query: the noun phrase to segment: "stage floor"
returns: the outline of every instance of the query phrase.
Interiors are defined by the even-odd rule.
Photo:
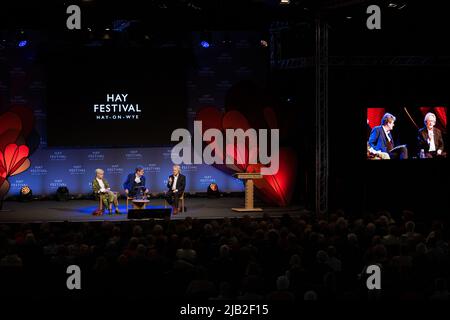
[[[85,221],[123,221],[128,220],[126,210],[125,200],[119,200],[121,215],[113,215],[93,216],[92,212],[97,208],[98,202],[91,200],[72,200],[64,202],[54,201],[37,200],[35,201],[27,202],[5,201],[3,207],[4,211],[0,211],[0,223],[5,222],[41,222],[64,221],[82,222]],[[230,217],[241,217],[245,215],[260,217],[264,214],[272,216],[281,216],[286,213],[293,215],[300,213],[302,208],[298,206],[294,206],[282,208],[278,207],[268,207],[261,204],[254,204],[263,208],[263,212],[236,212],[231,210],[231,208],[244,206],[244,198],[221,198],[217,199],[199,198],[185,198],[186,212],[180,213],[176,215],[171,215],[171,219],[182,219],[189,217],[200,219],[212,219]],[[152,199],[148,208],[164,208],[164,199]]]

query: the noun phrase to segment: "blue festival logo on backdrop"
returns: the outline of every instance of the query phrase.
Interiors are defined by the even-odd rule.
[[[30,174],[33,176],[41,176],[46,175],[48,174],[48,170],[42,165],[35,165],[34,167],[29,170]]]
[[[194,81],[190,80],[187,80],[186,83],[186,87],[190,90],[197,89],[198,86],[197,85]]]
[[[194,164],[182,164],[181,167],[182,172],[197,172],[198,166]]]
[[[128,160],[139,160],[143,159],[143,155],[137,150],[131,150],[125,154],[125,158]]]
[[[71,168],[68,170],[71,175],[84,175],[86,173],[86,169],[81,165],[73,165],[72,168]]]
[[[201,67],[198,71],[198,75],[200,76],[207,77],[214,77],[216,73],[211,67],[209,67],[203,66],[205,67]]]
[[[247,66],[242,66],[236,70],[235,71],[236,75],[239,77],[245,77],[243,78],[250,76],[252,74],[252,70]]]
[[[215,102],[215,97],[210,94],[204,94],[198,98],[198,102],[201,104],[207,105],[208,104],[214,104]]]
[[[162,155],[164,160],[171,160],[172,148],[169,148],[165,149],[162,153]]]
[[[20,179],[12,179],[10,183],[10,189],[12,194],[17,193],[15,194],[19,193],[21,188],[26,185],[29,186],[30,186],[27,180],[22,178]]]
[[[206,175],[202,177],[201,177],[199,182],[202,187],[206,188],[212,183],[216,183],[216,179],[212,176],[210,175]]]
[[[216,89],[218,90],[225,91],[229,90],[232,86],[232,83],[228,80],[222,80],[216,83]]]
[[[55,191],[60,187],[67,187],[67,183],[62,179],[54,179],[53,181],[49,183],[49,189],[54,192]]]
[[[63,161],[67,160],[67,155],[66,155],[61,151],[55,151],[49,155],[49,156],[50,161]]]
[[[107,173],[110,174],[123,174],[123,168],[118,164],[114,164],[112,165],[106,169]]]
[[[154,174],[162,172],[161,171],[161,167],[159,166],[155,163],[150,163],[145,166],[144,167],[145,172],[148,173]]]
[[[233,59],[232,60],[232,56],[228,53],[225,52],[221,54],[217,57],[217,62],[220,63],[231,63]]]
[[[103,161],[105,156],[104,156],[103,152],[99,151],[93,151],[89,153],[88,153],[87,157],[89,161]]]

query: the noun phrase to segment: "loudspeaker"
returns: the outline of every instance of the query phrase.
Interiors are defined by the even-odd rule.
[[[171,208],[151,208],[147,209],[129,209],[128,214],[128,219],[153,219],[151,218],[160,219],[164,219],[162,218],[170,217],[171,212]]]

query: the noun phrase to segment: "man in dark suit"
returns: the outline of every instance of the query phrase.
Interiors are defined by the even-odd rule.
[[[370,152],[380,155],[384,155],[388,154],[390,156],[383,158],[392,159],[407,159],[408,155],[407,148],[404,146],[394,149],[395,145],[391,132],[393,130],[396,117],[389,113],[386,113],[383,117],[381,121],[381,125],[374,127],[372,130],[369,138]]]
[[[418,133],[418,147],[419,155],[422,149],[426,158],[430,158],[442,156],[445,156],[444,149],[444,143],[442,134],[440,130],[435,127],[436,121],[436,116],[432,113],[426,113],[424,120],[425,127],[421,128]]]
[[[173,213],[176,214],[179,212],[179,199],[183,194],[185,189],[186,181],[185,176],[181,174],[180,166],[174,164],[173,169],[173,174],[169,176],[167,185],[168,191],[166,195],[167,201],[173,208]]]
[[[142,193],[142,195],[147,194],[149,190],[145,187],[145,183],[146,181],[144,175],[144,171],[143,167],[139,166],[135,169],[135,173],[130,173],[127,178],[123,185],[123,187],[127,196],[134,197],[137,195]]]

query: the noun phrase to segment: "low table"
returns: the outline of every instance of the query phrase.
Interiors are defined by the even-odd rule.
[[[133,209],[145,209],[147,204],[150,202],[149,200],[145,199],[135,199],[137,200],[132,200],[133,205]]]

